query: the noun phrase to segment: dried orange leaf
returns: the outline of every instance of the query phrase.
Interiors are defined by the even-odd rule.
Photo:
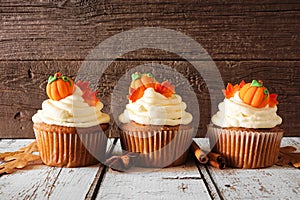
[[[11,173],[15,171],[16,169],[20,169],[25,167],[31,164],[41,164],[42,162],[40,156],[31,154],[32,153],[25,153],[19,152],[19,153],[5,157],[4,160],[6,163],[1,164],[0,167],[0,174],[7,173]]]
[[[286,147],[281,147],[280,150],[281,153],[292,153],[296,151],[298,149],[296,147],[292,146],[284,146]]]
[[[280,165],[281,166],[291,164],[295,167],[298,168],[300,167],[300,153],[295,153],[295,152],[297,149],[295,147],[291,146],[288,146],[280,148],[280,151],[278,157],[278,162],[277,160],[276,165]]]
[[[293,163],[293,166],[297,168],[300,168],[300,162],[295,162],[297,163]]]
[[[11,156],[16,155],[14,154],[18,154],[21,152],[3,152],[5,153],[0,153],[0,161],[4,161],[5,158]]]
[[[42,164],[42,162],[40,156],[32,154],[32,152],[39,152],[36,140],[30,144],[24,147],[19,149],[19,150],[14,152],[10,152],[0,153],[0,160],[5,162],[0,165],[0,174],[7,173],[11,173],[15,171],[16,169],[20,169],[25,167],[31,164]]]
[[[38,146],[36,141],[33,142],[25,147],[20,148],[18,151],[20,151],[26,153],[39,152]]]

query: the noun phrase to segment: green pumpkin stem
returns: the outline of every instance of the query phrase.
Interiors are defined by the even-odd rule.
[[[262,85],[259,81],[255,80],[253,80],[251,84],[251,86],[258,87],[262,87]]]
[[[56,79],[57,81],[57,77],[55,76],[51,76],[53,75],[49,76],[48,80],[48,84],[49,84],[55,81]]]
[[[146,74],[149,78],[153,78],[153,74],[152,73],[148,73]]]
[[[269,92],[267,88],[265,88],[264,93],[264,94],[268,96],[269,94]]]
[[[69,77],[65,76],[61,76],[63,75],[59,72],[58,72],[53,75],[55,76],[50,75],[52,76],[49,76],[48,80],[48,84],[49,84],[55,81],[60,78],[65,82],[69,82],[70,86],[72,86],[72,82],[71,82]]]
[[[141,78],[141,77],[140,73],[136,72],[137,73],[132,74],[132,81],[136,80],[140,78]]]
[[[70,86],[72,86],[72,82],[71,82],[69,77],[65,76],[63,76],[61,77],[63,81],[68,82],[69,82]]]

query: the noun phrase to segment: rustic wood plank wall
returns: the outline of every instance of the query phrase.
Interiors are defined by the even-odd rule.
[[[104,40],[118,33],[135,28],[144,26],[168,28],[181,32],[197,41],[205,48],[216,63],[225,84],[229,82],[237,83],[241,80],[262,79],[269,86],[271,91],[279,94],[279,113],[284,119],[283,126],[286,136],[299,136],[300,102],[299,90],[300,86],[300,44],[299,40],[300,24],[300,2],[296,0],[279,2],[267,0],[259,1],[215,1],[194,1],[190,0],[174,1],[143,1],[133,0],[127,1],[115,0],[111,1],[79,0],[36,0],[30,1],[8,0],[0,0],[0,89],[1,93],[0,104],[0,138],[33,138],[31,117],[41,106],[42,101],[47,98],[44,89],[48,76],[59,70],[72,76],[76,76],[77,71],[89,52]],[[109,104],[109,96],[120,73],[133,66],[149,62],[170,65],[183,73],[192,67],[186,60],[174,54],[160,50],[142,49],[124,55],[112,63],[98,88],[101,92],[104,103]],[[210,105],[207,88],[201,76],[194,73],[185,73],[185,77],[190,80],[198,97],[203,103],[199,131],[199,137],[206,131],[206,125],[210,120]]]

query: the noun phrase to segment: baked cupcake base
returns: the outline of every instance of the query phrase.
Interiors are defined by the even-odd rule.
[[[277,127],[270,129],[258,129],[236,128],[222,128],[211,125],[208,128],[208,134],[211,146],[215,152],[222,154],[225,158],[228,166],[239,168],[245,168],[249,169],[254,168],[262,168],[269,167],[275,164],[278,158],[278,152],[279,154],[281,140],[283,136],[284,131]]]
[[[188,150],[192,142],[192,139],[194,135],[192,125],[169,126],[145,125],[138,124],[134,122],[129,122],[131,123],[122,124],[121,128],[120,139],[122,148],[127,151],[139,153],[139,157],[135,165],[143,167],[167,167],[180,165],[185,163],[188,155]]]
[[[100,130],[100,127],[103,131],[108,128],[108,124],[104,124],[87,128],[81,128],[67,127],[54,125],[50,125],[43,123],[35,123],[33,126],[36,138],[40,153],[41,158],[44,164],[51,166],[66,167],[76,167],[92,165],[97,163],[102,160],[104,161],[105,157],[106,148],[107,142],[107,138],[105,134]]]

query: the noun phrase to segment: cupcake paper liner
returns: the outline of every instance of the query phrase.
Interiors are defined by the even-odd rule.
[[[269,167],[275,164],[278,158],[278,152],[279,154],[281,140],[283,136],[283,131],[271,132],[259,132],[234,129],[234,130],[218,128],[216,127],[209,127],[209,137],[211,148],[213,145],[213,150],[217,152],[222,154],[225,158],[228,166],[239,168],[245,168],[249,169],[254,168],[260,168]]]
[[[135,165],[143,167],[167,167],[180,165],[185,163],[188,155],[188,149],[192,142],[193,134],[193,130],[191,127],[190,129],[166,130],[136,131],[123,130],[120,134],[121,145],[124,150],[131,152],[136,152],[140,153],[138,160]]]
[[[49,129],[49,125],[38,125],[34,124],[34,130],[38,146],[39,146],[40,154],[42,160],[44,164],[51,166],[66,167],[76,167],[92,165],[97,163],[105,158],[105,154],[107,142],[107,138],[105,134],[99,131],[100,127],[95,127],[94,131],[90,128],[80,128],[78,132],[76,128],[73,128],[51,125],[53,127]]]

